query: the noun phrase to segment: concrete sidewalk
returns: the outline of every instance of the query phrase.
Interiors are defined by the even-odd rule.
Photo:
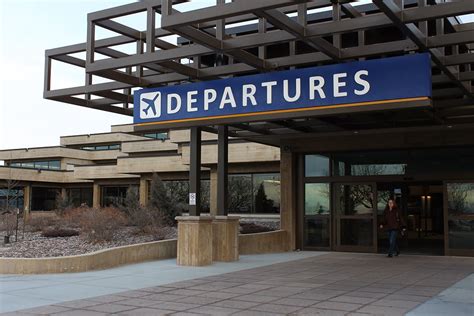
[[[424,303],[408,314],[410,316],[429,316],[438,315],[442,316],[447,315],[474,315],[474,274],[471,275],[460,281],[454,285],[443,291],[432,299]]]
[[[474,258],[421,256],[403,256],[391,258],[378,254],[297,252],[271,255],[244,256],[237,263],[220,263],[209,267],[197,268],[177,267],[173,260],[160,261],[103,271],[63,275],[23,276],[4,276],[1,282],[16,290],[2,292],[2,309],[11,311],[26,308],[25,304],[49,305],[6,314],[5,315],[153,315],[358,315],[473,315],[473,288]]]
[[[49,274],[37,275],[0,275],[0,313],[69,301],[122,292],[129,290],[144,288],[193,279],[264,266],[271,264],[311,257],[323,254],[323,252],[293,252],[293,253],[241,256],[239,261],[234,263],[216,263],[211,266],[203,267],[182,267],[176,265],[176,259],[163,260],[124,266],[106,270],[78,273]]]

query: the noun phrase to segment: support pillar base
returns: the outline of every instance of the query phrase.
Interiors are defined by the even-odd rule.
[[[207,216],[179,216],[175,218],[178,222],[178,232],[177,255],[177,264],[185,266],[203,266],[212,264],[213,258],[213,248],[211,243],[213,232],[212,225],[213,217]]]
[[[215,261],[230,262],[239,260],[238,240],[239,230],[239,217],[233,216],[215,216],[212,223],[213,237],[213,260]]]

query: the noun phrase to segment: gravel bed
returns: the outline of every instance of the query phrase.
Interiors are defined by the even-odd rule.
[[[113,247],[143,243],[157,240],[153,235],[138,235],[134,233],[135,229],[132,227],[127,227],[121,229],[116,232],[112,241],[100,243],[92,243],[88,241],[82,236],[63,237],[53,238],[46,238],[41,236],[41,232],[25,232],[24,240],[21,233],[18,234],[18,242],[14,242],[15,236],[10,237],[11,244],[3,244],[3,237],[0,243],[0,257],[19,258],[31,258],[54,257],[75,255],[79,255]],[[173,227],[167,227],[165,233],[165,239],[172,239],[177,237],[177,229]],[[0,232],[0,236],[4,237],[4,232]]]
[[[279,230],[280,228],[280,220],[278,219],[274,219],[256,218],[244,218],[239,220],[242,223],[251,223],[262,226],[266,227],[273,231],[275,230]]]

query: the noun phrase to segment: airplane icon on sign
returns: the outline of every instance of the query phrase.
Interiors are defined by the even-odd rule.
[[[148,116],[148,111],[151,109],[152,112],[155,117],[157,113],[155,103],[158,98],[159,98],[161,93],[159,92],[158,92],[153,99],[143,98],[142,97],[142,101],[146,103],[148,105],[147,107],[142,109],[146,116]]]

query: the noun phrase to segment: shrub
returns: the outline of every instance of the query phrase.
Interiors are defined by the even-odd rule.
[[[269,228],[264,226],[253,223],[243,222],[241,222],[240,225],[240,233],[243,234],[248,234],[266,232],[271,231],[273,230]]]
[[[48,228],[42,232],[42,236],[45,237],[49,238],[66,237],[77,236],[79,235],[79,231],[73,229],[63,228]]]
[[[29,215],[26,220],[26,226],[28,231],[35,232],[42,231],[50,227],[55,226],[58,224],[58,218],[54,216],[44,215],[39,216],[35,216]]]
[[[6,237],[7,236],[12,236],[15,232],[15,230],[17,226],[17,214],[12,211],[3,211],[0,216],[0,230],[5,232]]]
[[[152,235],[156,240],[164,239],[165,235],[166,235],[164,221],[162,214],[156,210],[144,207],[142,207],[133,210],[130,214],[130,222],[132,225],[136,226],[139,232]]]
[[[122,226],[126,224],[126,220],[121,211],[115,208],[109,208],[99,209],[92,208],[84,209],[79,215],[79,223],[82,229],[82,231],[90,242],[98,242],[109,241],[113,239],[115,231],[116,231]]]

